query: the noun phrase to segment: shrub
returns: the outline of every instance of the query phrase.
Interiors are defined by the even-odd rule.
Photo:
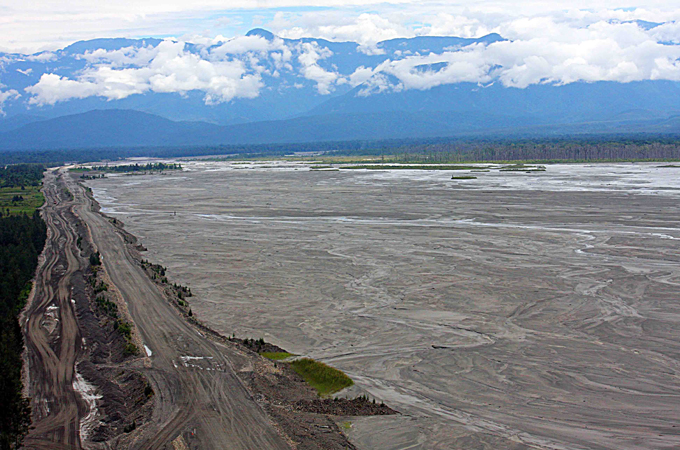
[[[124,356],[135,355],[139,353],[139,351],[135,344],[129,343],[127,343],[124,348]]]
[[[101,260],[99,252],[95,252],[90,255],[89,260],[91,266],[97,266],[101,265]]]

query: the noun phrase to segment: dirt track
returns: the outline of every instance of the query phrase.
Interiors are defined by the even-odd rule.
[[[86,264],[76,247],[77,234],[71,209],[87,223],[112,281],[124,297],[145,344],[152,352],[152,356],[139,365],[154,387],[156,402],[152,420],[133,434],[133,440],[125,447],[145,449],[172,448],[171,442],[181,436],[190,448],[239,449],[285,449],[290,448],[235,374],[232,363],[245,360],[239,351],[206,339],[186,323],[168,303],[157,286],[151,282],[139,267],[120,235],[104,217],[92,211],[92,205],[83,188],[67,177],[50,173],[45,180],[46,204],[44,214],[48,227],[48,238],[43,264],[39,266],[35,295],[26,311],[25,331],[30,365],[30,393],[33,398],[35,427],[26,441],[27,448],[81,448],[79,433],[80,419],[90,411],[73,386],[75,375],[74,366],[83,348],[69,289],[70,276]],[[70,201],[65,193],[65,185],[74,195],[74,201]]]
[[[79,417],[86,413],[87,407],[80,396],[73,388],[75,373],[74,365],[82,349],[82,342],[76,319],[74,306],[71,301],[70,280],[74,273],[86,267],[76,246],[76,234],[71,206],[66,194],[57,182],[56,172],[48,172],[45,179],[45,189],[46,203],[43,216],[48,228],[48,236],[41,263],[36,276],[34,295],[24,314],[26,320],[23,324],[31,374],[29,391],[32,397],[33,417],[33,429],[26,440],[25,447],[51,449],[80,447],[79,428]]]
[[[132,448],[151,449],[162,448],[182,434],[193,448],[248,449],[258,448],[285,449],[290,448],[279,435],[264,412],[252,398],[234,372],[231,361],[244,358],[237,351],[206,339],[184,321],[168,303],[156,285],[152,283],[131,255],[121,237],[104,217],[92,211],[90,202],[81,187],[70,181],[71,190],[76,194],[77,203],[76,210],[89,226],[93,239],[102,255],[104,264],[112,280],[123,296],[145,344],[152,352],[150,369],[144,371],[152,383],[157,394],[152,424],[132,444]]]

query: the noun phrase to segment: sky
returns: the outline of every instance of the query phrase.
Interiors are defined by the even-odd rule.
[[[283,37],[307,36],[337,40],[350,40],[367,44],[390,38],[420,35],[456,35],[464,37],[478,37],[494,30],[509,38],[518,38],[539,33],[559,34],[570,28],[577,29],[602,20],[642,20],[654,22],[680,22],[680,4],[673,0],[558,1],[504,0],[421,2],[414,0],[400,0],[396,2],[324,0],[197,0],[188,2],[184,0],[118,0],[111,2],[95,2],[91,0],[34,0],[28,1],[0,0],[0,51],[31,53],[40,50],[55,50],[76,41],[105,37],[173,37],[178,39],[195,40],[232,37],[245,34],[251,28],[264,27]],[[672,32],[676,39],[680,37],[676,27]]]
[[[113,37],[168,39],[159,47],[84,54],[89,66],[69,77],[44,72],[39,82],[20,91],[0,84],[0,109],[5,102],[20,101],[37,107],[77,98],[96,96],[112,100],[149,92],[180,93],[203,91],[206,105],[259,96],[267,82],[287,72],[315,84],[318,95],[331,95],[340,85],[363,86],[361,95],[408,89],[427,89],[444,84],[473,81],[482,85],[499,82],[506,86],[520,88],[542,83],[565,84],[574,82],[664,80],[680,81],[680,4],[675,0],[585,0],[567,1],[499,0],[429,2],[401,0],[391,2],[328,0],[146,0],[120,0],[113,2],[34,0],[21,2],[0,0],[0,51],[26,54],[47,52],[32,58],[52,58],[51,52],[80,40]],[[422,36],[454,36],[474,38],[497,32],[507,41],[447,51],[439,54],[395,55],[375,67],[358,67],[346,74],[322,64],[333,56],[326,48],[312,45],[287,45],[280,39],[270,42],[257,37],[245,38],[245,33],[254,27],[264,28],[283,38],[309,37],[358,42],[366,54],[379,54],[378,42],[391,38]],[[187,51],[186,41],[208,49],[197,54]],[[444,66],[441,70],[419,70],[427,64]],[[5,59],[5,69],[10,62],[22,60],[18,57]]]

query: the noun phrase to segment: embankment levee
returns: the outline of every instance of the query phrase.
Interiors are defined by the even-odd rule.
[[[90,281],[94,273],[88,261],[93,249],[87,238],[87,227],[74,213],[75,198],[66,186],[63,173],[49,170],[46,174],[43,191],[46,201],[41,213],[47,226],[47,241],[35,273],[33,294],[24,310],[22,321],[25,345],[27,391],[32,401],[32,426],[24,444],[29,448],[82,448],[86,439],[89,443],[111,441],[113,446],[123,443],[116,438],[134,421],[143,422],[150,412],[145,391],[148,385],[144,377],[126,364],[129,359],[124,356],[120,333],[94,307],[94,293]]]

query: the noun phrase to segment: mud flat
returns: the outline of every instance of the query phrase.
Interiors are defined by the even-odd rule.
[[[262,337],[290,351],[320,359],[347,372],[356,381],[355,393],[366,392],[405,414],[398,416],[349,419],[347,434],[360,449],[533,448],[560,449],[680,448],[680,206],[680,178],[676,169],[643,164],[549,166],[544,173],[476,173],[476,180],[450,180],[451,174],[441,171],[311,171],[304,165],[270,163],[233,165],[217,162],[189,162],[183,172],[157,176],[115,176],[88,182],[107,215],[120,218],[148,249],[148,259],[168,267],[170,278],[192,289],[191,307],[195,315],[219,331],[243,337]]]

